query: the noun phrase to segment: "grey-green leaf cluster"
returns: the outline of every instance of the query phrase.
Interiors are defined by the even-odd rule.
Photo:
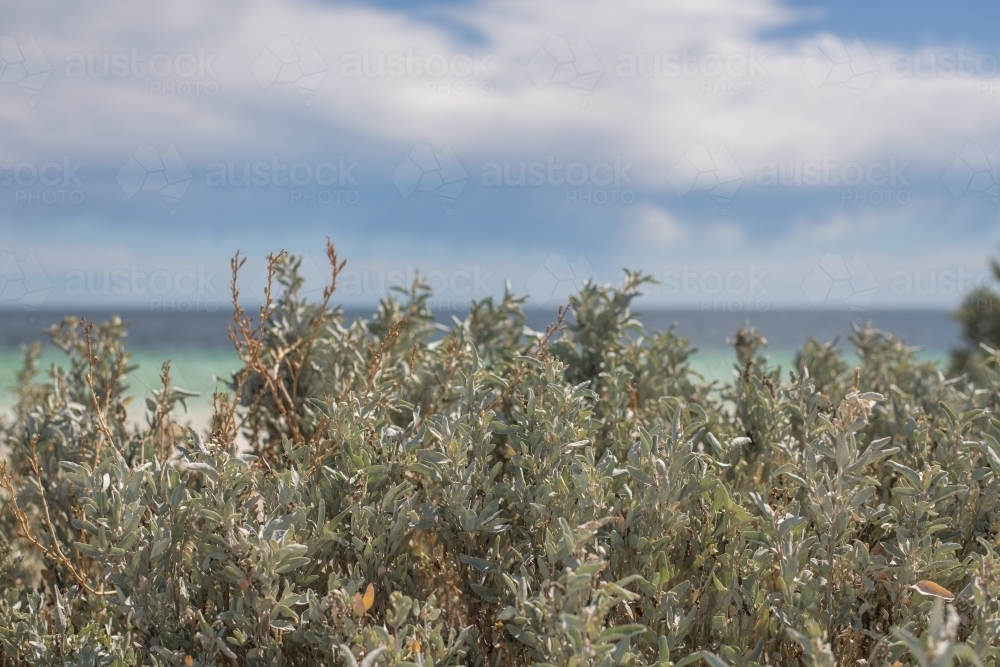
[[[735,333],[732,381],[706,381],[690,365],[694,348],[674,331],[646,332],[630,308],[648,279],[627,271],[621,286],[587,284],[547,332],[527,329],[521,299],[511,294],[474,303],[466,316],[442,327],[429,311],[431,292],[421,281],[383,300],[371,319],[350,321],[332,304],[339,264],[331,246],[331,286],[316,303],[303,299],[298,260],[283,254],[271,258],[273,297],[253,316],[237,308],[232,334],[242,365],[215,400],[211,427],[201,434],[181,424],[187,392],[173,386],[165,364],[162,387],[145,402],[143,424],[129,417],[129,360],[120,319],[90,327],[70,318],[49,333],[67,360],[41,372],[37,347],[27,350],[13,417],[1,425],[6,459],[0,477],[0,665],[230,665],[678,667],[685,665],[1000,665],[1000,369],[997,355],[982,354],[976,375],[950,377],[888,333],[858,326],[851,337],[856,370],[836,344],[807,340],[789,369],[770,364],[762,335],[748,326]]]

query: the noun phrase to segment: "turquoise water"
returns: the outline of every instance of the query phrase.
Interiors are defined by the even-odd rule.
[[[234,352],[222,349],[162,349],[141,349],[132,353],[132,362],[139,367],[130,375],[128,394],[138,399],[143,399],[160,386],[159,374],[162,363],[167,359],[171,360],[172,385],[202,394],[188,400],[188,420],[193,426],[200,427],[208,423],[211,413],[211,401],[214,390],[225,390],[225,381],[239,366],[239,361]],[[700,349],[691,359],[692,368],[708,380],[731,382],[734,372],[735,355],[730,348]],[[0,348],[0,409],[9,410],[18,371],[22,363],[21,352],[7,348]],[[769,350],[765,351],[772,364],[781,365],[783,378],[793,365],[795,349]],[[947,351],[923,351],[917,354],[922,360],[932,360],[947,366]],[[62,356],[50,348],[42,357],[41,370],[42,374],[54,363],[61,363]],[[130,417],[134,420],[142,420],[144,415],[143,400],[134,400],[131,405],[134,412]],[[847,355],[846,360],[850,363],[854,361],[853,355]]]
[[[862,313],[833,311],[772,311],[754,314],[707,311],[650,311],[640,316],[648,332],[673,327],[701,350],[692,358],[692,366],[707,379],[728,383],[733,377],[734,352],[724,341],[747,320],[765,335],[772,345],[765,352],[774,364],[782,365],[784,379],[793,361],[796,349],[811,335],[825,342],[839,335],[843,345],[853,323],[872,322],[875,326],[903,337],[910,345],[922,345],[928,350],[920,353],[921,358],[947,363],[947,350],[961,341],[957,323],[944,311],[875,311]],[[232,316],[227,313],[172,313],[128,311],[121,316],[129,323],[127,345],[138,368],[130,379],[129,395],[142,399],[159,386],[159,370],[165,359],[172,359],[173,385],[202,394],[187,401],[192,415],[202,421],[210,414],[212,392],[224,386],[218,378],[226,378],[240,365],[226,334]],[[66,314],[56,310],[34,313],[0,311],[0,410],[10,406],[17,371],[21,364],[18,346],[32,340],[45,340],[41,330],[60,320]],[[527,325],[541,332],[555,315],[538,309],[525,311]],[[60,360],[58,354],[48,345],[42,368]],[[110,312],[81,313],[90,321],[105,321]],[[133,402],[134,419],[143,418],[142,400]],[[370,311],[357,310],[346,313],[347,320],[370,315]],[[452,313],[439,313],[440,322],[447,324]],[[853,360],[846,349],[848,363]]]
[[[160,373],[163,362],[169,359],[171,363],[171,385],[201,394],[187,400],[189,421],[197,427],[207,423],[211,414],[212,396],[216,389],[225,390],[225,381],[239,366],[239,360],[234,352],[216,349],[204,350],[175,350],[160,349],[133,351],[131,361],[138,368],[129,375],[127,394],[138,399],[143,399],[161,386]],[[24,362],[20,351],[0,348],[0,408],[9,410],[17,380],[17,374]],[[50,348],[41,358],[39,378],[43,376],[53,363],[61,364],[65,357]],[[144,400],[135,400],[131,404],[131,420],[141,420],[144,415]]]

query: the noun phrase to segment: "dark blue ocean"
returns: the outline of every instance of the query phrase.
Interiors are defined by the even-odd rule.
[[[638,317],[649,331],[675,326],[678,333],[689,338],[699,349],[712,350],[726,347],[726,338],[747,321],[763,333],[774,350],[797,349],[811,336],[823,341],[831,340],[838,335],[843,339],[850,334],[852,321],[861,324],[870,321],[876,327],[901,336],[911,345],[943,354],[960,342],[960,328],[946,311],[910,311],[894,310],[857,312],[839,311],[777,310],[752,314],[725,312],[685,310],[647,310]],[[211,313],[172,313],[141,311],[117,311],[129,324],[128,346],[133,349],[178,350],[211,350],[231,347],[226,328],[232,322],[230,311]],[[112,311],[42,311],[33,313],[0,310],[0,348],[15,349],[32,340],[46,340],[42,330],[67,315],[80,316],[96,322],[108,319]],[[527,317],[529,327],[541,330],[556,317],[553,311],[528,310]],[[347,318],[370,317],[373,310],[350,309],[345,312]],[[442,323],[449,324],[452,315],[462,318],[463,313],[444,313],[438,317]]]

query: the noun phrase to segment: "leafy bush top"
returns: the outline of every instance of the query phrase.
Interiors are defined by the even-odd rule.
[[[9,457],[1,473],[0,662],[5,665],[455,665],[680,666],[703,660],[712,666],[1000,663],[1000,440],[998,358],[983,358],[977,381],[949,378],[894,337],[869,327],[855,329],[851,341],[861,363],[851,370],[835,345],[808,340],[785,376],[760,353],[764,339],[748,327],[732,337],[737,359],[732,383],[708,382],[688,366],[694,349],[672,330],[647,335],[629,309],[647,278],[630,272],[620,287],[587,285],[545,333],[526,330],[519,297],[481,300],[449,328],[434,323],[423,283],[382,301],[372,319],[349,322],[331,304],[341,263],[330,245],[331,283],[318,304],[303,301],[296,259],[272,256],[267,302],[254,319],[237,307],[231,334],[242,362],[227,394],[215,395],[211,431],[203,435],[181,426],[173,410],[190,394],[172,386],[165,364],[162,389],[147,400],[145,426],[129,425],[126,412],[129,363],[120,319],[92,327],[69,318],[50,333],[68,361],[37,382],[38,348],[28,349],[14,419],[1,429]],[[239,257],[233,262],[233,303],[238,303]]]

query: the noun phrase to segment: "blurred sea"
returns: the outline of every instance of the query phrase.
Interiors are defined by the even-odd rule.
[[[675,327],[678,333],[689,338],[698,351],[691,365],[707,378],[726,380],[732,377],[735,356],[725,341],[741,324],[748,321],[762,332],[770,344],[766,352],[772,361],[788,369],[796,352],[811,335],[824,343],[840,335],[840,345],[848,353],[852,321],[861,324],[870,321],[877,328],[902,336],[910,345],[920,347],[919,357],[947,364],[949,350],[960,343],[960,329],[946,311],[774,311],[759,313],[647,310],[638,315],[648,332]],[[191,424],[199,428],[208,422],[212,395],[239,365],[226,331],[231,319],[230,311],[211,313],[169,313],[141,311],[118,311],[129,324],[127,346],[138,369],[131,375],[129,393],[140,399],[159,386],[159,371],[164,360],[171,360],[173,384],[202,394],[188,401]],[[55,311],[26,312],[9,310],[0,312],[0,409],[9,409],[24,344],[37,340],[45,342],[42,370],[60,361],[61,354],[49,344],[43,330],[70,313]],[[526,311],[528,327],[541,331],[556,315],[551,311]],[[97,323],[110,317],[111,311],[86,311],[71,313]],[[370,317],[373,310],[347,309],[346,318]],[[453,315],[462,319],[464,313],[439,314],[439,321],[448,325]],[[136,419],[142,419],[142,401],[134,401]]]

